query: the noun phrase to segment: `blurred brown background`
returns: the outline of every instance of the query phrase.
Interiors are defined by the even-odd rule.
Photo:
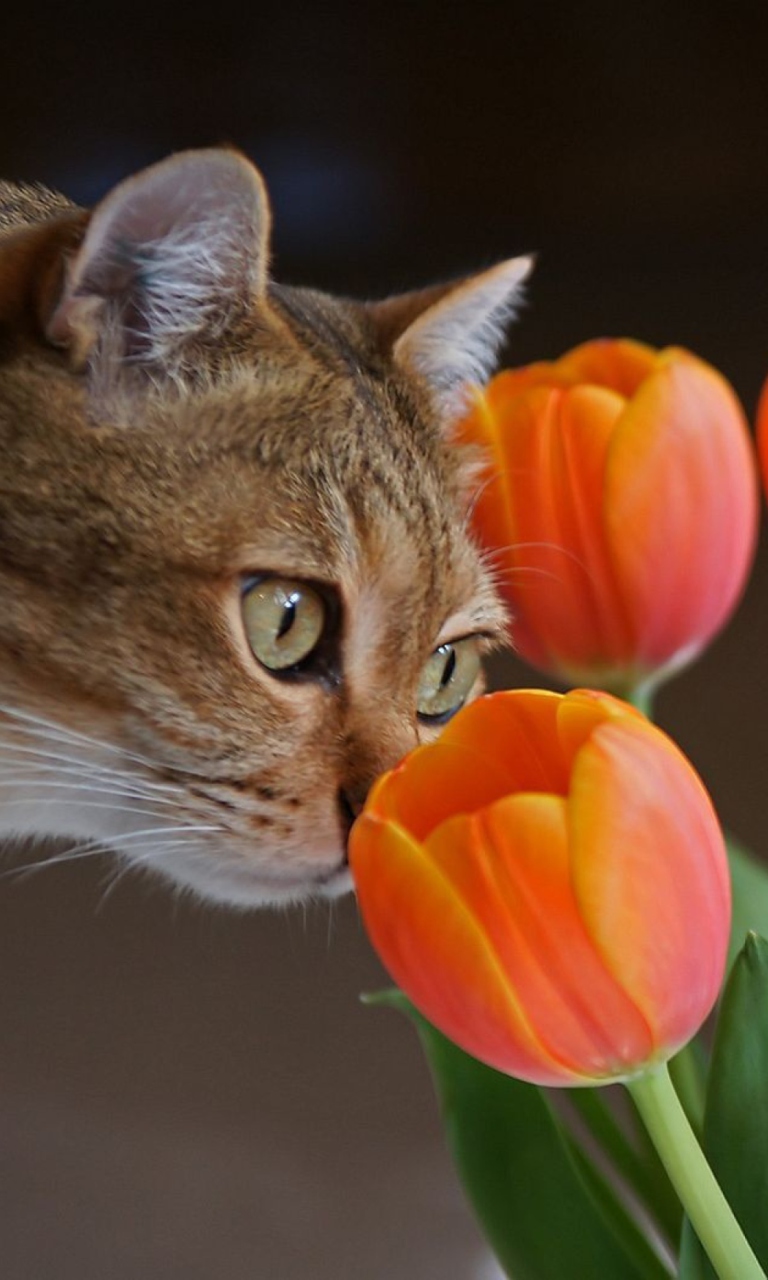
[[[510,362],[550,356],[587,337],[621,334],[688,345],[731,377],[751,416],[768,361],[768,47],[760,4],[585,0],[580,5],[497,3],[251,4],[76,5],[48,15],[19,1],[3,19],[0,86],[0,169],[6,176],[44,180],[87,204],[132,170],[177,148],[232,140],[253,157],[267,176],[276,211],[276,272],[285,280],[370,296],[453,275],[529,248],[541,253],[529,304],[509,343]],[[176,905],[162,888],[128,876],[106,897],[109,863],[96,859],[0,880],[0,1269],[5,1280],[480,1280],[492,1275],[444,1150],[431,1088],[414,1037],[394,1014],[360,1008],[357,993],[383,981],[349,901],[331,910],[240,916]],[[739,616],[703,660],[661,696],[660,718],[699,765],[728,824],[766,852],[768,565],[762,558]],[[495,670],[500,682],[533,682],[530,673],[510,662]]]

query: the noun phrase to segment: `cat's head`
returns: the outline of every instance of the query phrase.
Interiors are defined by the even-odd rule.
[[[349,825],[374,777],[440,726],[481,688],[480,654],[502,636],[506,621],[487,570],[466,529],[473,461],[450,444],[450,428],[468,386],[487,375],[529,262],[519,258],[453,285],[368,305],[270,284],[268,274],[269,211],[259,173],[235,151],[184,152],[120,184],[90,216],[74,210],[4,234],[0,248],[0,830],[93,839],[209,898],[246,905],[336,893],[349,886],[345,849]]]

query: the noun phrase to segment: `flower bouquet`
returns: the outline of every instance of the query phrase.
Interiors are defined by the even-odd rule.
[[[480,393],[456,431],[457,447],[475,449],[483,463],[471,518],[510,606],[512,640],[520,655],[569,691],[511,690],[481,697],[458,713],[437,741],[417,749],[376,784],[351,835],[351,862],[364,921],[374,946],[400,989],[372,998],[401,1007],[414,1019],[432,1067],[453,1155],[498,1259],[513,1280],[710,1280],[764,1280],[768,1271],[768,940],[768,870],[723,835],[710,799],[692,764],[652,720],[654,690],[695,657],[731,616],[752,565],[759,517],[758,470],[743,411],[725,379],[691,353],[623,340],[588,342],[557,361],[504,372]],[[768,442],[768,406],[758,436]]]

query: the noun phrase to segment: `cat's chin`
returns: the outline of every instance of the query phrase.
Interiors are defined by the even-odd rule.
[[[343,862],[329,872],[312,876],[269,876],[252,871],[244,872],[230,868],[213,867],[208,871],[161,867],[152,868],[164,881],[183,895],[188,894],[201,901],[243,911],[263,908],[289,906],[309,901],[332,900],[351,892],[354,886],[347,863]]]

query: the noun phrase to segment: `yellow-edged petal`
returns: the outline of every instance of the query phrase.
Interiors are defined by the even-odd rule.
[[[607,387],[627,398],[632,397],[654,366],[657,354],[654,348],[632,339],[593,339],[579,345],[554,363],[558,376],[570,385],[587,384]]]
[[[504,799],[476,818],[477,832],[471,861],[454,856],[452,878],[491,941],[538,1037],[550,1055],[575,1075],[595,1079],[619,1075],[650,1054],[652,1041],[648,1026],[631,999],[609,972],[583,924],[571,884],[566,801],[559,797],[521,794]],[[445,858],[446,832],[440,830],[428,842]]]
[[[654,373],[643,383],[618,424],[606,471],[605,522],[612,559],[635,637],[637,667],[647,670],[666,665],[678,655],[686,657],[702,647],[723,622],[743,587],[754,550],[757,506],[755,467],[743,413],[729,386],[713,369],[689,355],[673,351],[659,356]]]
[[[363,919],[372,942],[391,976],[430,1021],[469,1053],[511,1074],[535,1072],[540,1079],[563,1083],[566,1075],[539,1044],[514,996],[500,962],[471,909],[433,857],[401,829],[364,813],[353,828],[350,841],[350,860]],[[471,822],[470,818],[453,819],[452,827]]]
[[[542,690],[514,690],[486,696],[473,702],[454,717],[437,741],[416,749],[407,759],[407,766],[398,767],[378,782],[368,801],[368,810],[401,826],[419,841],[435,828],[457,814],[476,811],[515,791],[550,791],[565,795],[568,788],[568,774],[555,729],[560,701],[557,694]],[[515,707],[510,715],[509,698]]]
[[[686,1041],[700,1025],[716,998],[723,971],[730,921],[728,872],[722,836],[710,800],[692,767],[664,734],[640,718],[628,717],[600,725],[578,754],[574,767],[569,808],[569,826],[574,888],[586,926],[606,964],[643,1013],[652,1028],[656,1045],[671,1049]]]

